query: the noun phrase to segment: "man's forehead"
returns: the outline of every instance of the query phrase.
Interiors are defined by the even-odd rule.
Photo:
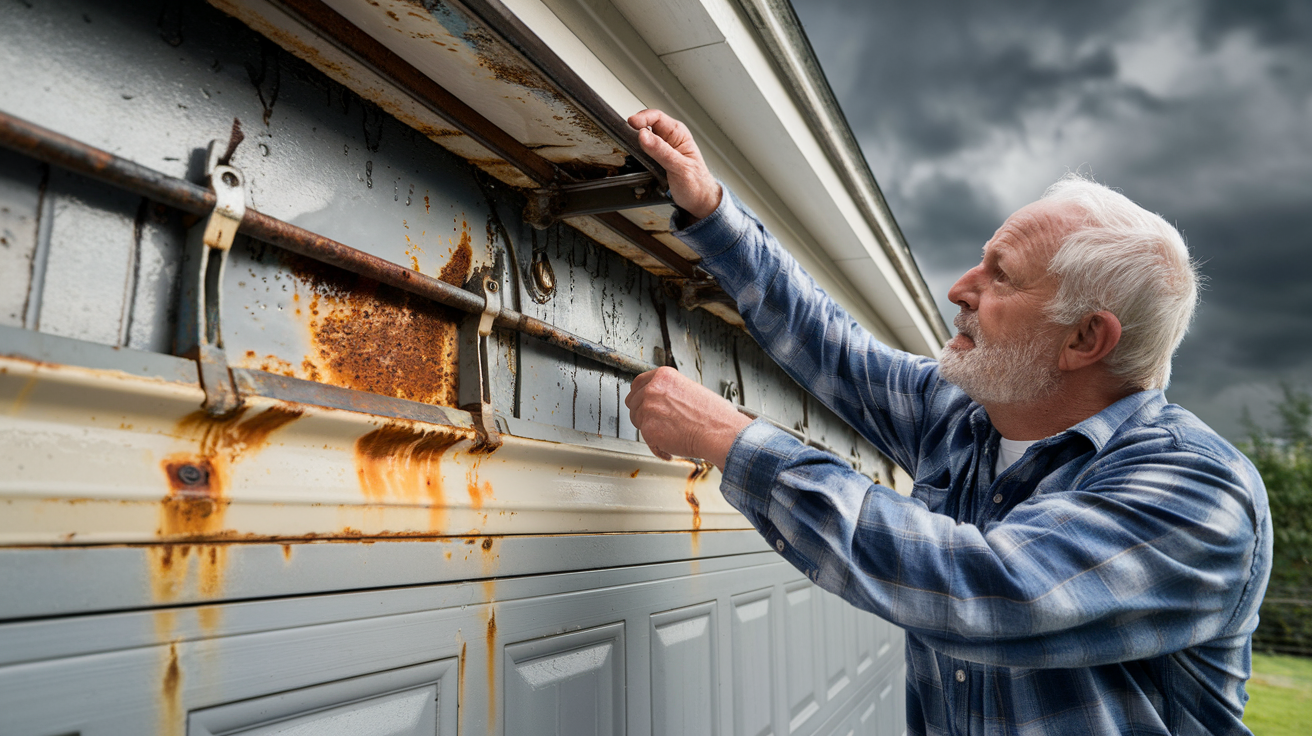
[[[999,258],[1006,255],[1021,256],[1027,259],[1035,257],[1042,258],[1045,263],[1054,255],[1060,243],[1070,231],[1080,224],[1083,214],[1078,207],[1069,203],[1056,203],[1040,199],[1021,208],[1008,217],[984,248],[986,254],[992,249]]]

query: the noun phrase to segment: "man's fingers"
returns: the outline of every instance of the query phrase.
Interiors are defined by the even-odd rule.
[[[639,141],[645,151],[659,162],[666,170],[678,170],[686,165],[686,156],[671,146],[669,142],[651,131],[644,129],[639,134]]]
[[[645,109],[629,117],[628,122],[630,126],[636,129],[640,129],[649,127],[657,120],[661,117],[666,115],[663,111],[656,109]]]

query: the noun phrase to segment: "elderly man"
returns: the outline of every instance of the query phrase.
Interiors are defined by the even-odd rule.
[[[752,333],[781,367],[915,478],[910,499],[899,495],[764,422],[748,420],[726,401],[668,367],[638,376],[627,401],[634,423],[657,454],[704,457],[723,470],[722,491],[782,556],[822,587],[906,629],[908,729],[913,734],[1208,734],[1241,733],[1252,636],[1269,574],[1272,535],[1264,484],[1245,457],[1187,411],[1164,400],[1172,355],[1183,336],[1197,300],[1197,278],[1182,238],[1167,222],[1099,184],[1068,176],[1007,220],[984,248],[983,259],[950,289],[959,332],[936,362],[879,344],[821,290],[753,216],[711,176],[685,126],[657,110],[631,117],[645,150],[667,168],[680,236],[735,299]]]

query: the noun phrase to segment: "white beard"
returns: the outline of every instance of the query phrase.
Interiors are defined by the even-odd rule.
[[[1031,404],[1047,398],[1057,390],[1060,376],[1050,342],[1041,334],[1033,334],[1020,339],[1004,343],[987,342],[983,339],[976,314],[962,312],[953,320],[958,331],[973,339],[975,346],[969,350],[945,349],[939,361],[941,377],[959,387],[973,400],[982,404]]]

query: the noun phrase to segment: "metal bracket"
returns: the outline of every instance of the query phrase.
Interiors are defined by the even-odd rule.
[[[490,339],[494,321],[502,310],[502,298],[497,281],[488,274],[477,275],[469,289],[484,299],[484,311],[466,318],[460,327],[458,405],[473,415],[479,449],[490,452],[501,446],[502,439],[496,423],[492,396]]]
[[[204,409],[210,416],[223,417],[235,411],[243,404],[228,366],[221,333],[222,287],[227,257],[245,213],[244,175],[234,167],[219,164],[220,157],[226,149],[226,143],[212,140],[208,150],[206,168],[208,182],[216,197],[216,205],[208,216],[188,230],[184,270],[184,285],[179,306],[179,331],[176,347],[179,354],[197,360],[201,383],[205,394]]]
[[[530,191],[524,213],[524,220],[539,230],[547,228],[559,220],[571,217],[604,213],[640,207],[673,203],[649,171],[629,174],[576,183],[549,186]]]

